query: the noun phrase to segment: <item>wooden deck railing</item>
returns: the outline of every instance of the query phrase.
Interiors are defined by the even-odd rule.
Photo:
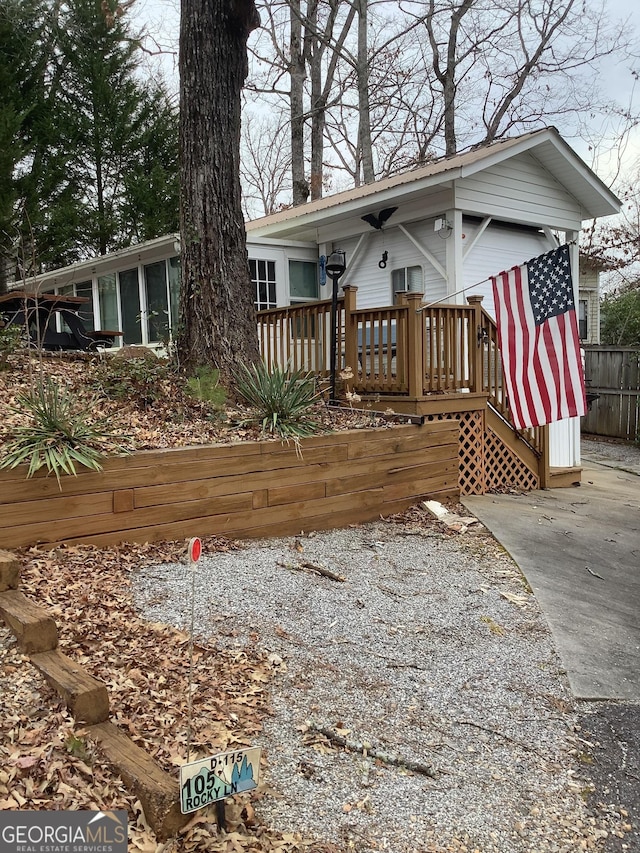
[[[405,396],[417,399],[431,394],[486,393],[489,403],[506,423],[512,424],[497,337],[495,321],[482,308],[482,296],[469,297],[467,305],[422,305],[422,293],[404,294],[398,306],[358,309],[356,305],[357,288],[346,286],[338,304],[337,325],[338,370],[348,366],[353,374],[348,387],[360,394],[377,394]],[[307,304],[258,312],[261,354],[266,363],[313,371],[323,378],[329,376],[331,300],[326,300]],[[541,453],[543,437],[541,427],[520,431],[521,436],[536,452]]]
[[[477,349],[475,319],[475,309],[470,306],[452,306],[439,305],[424,308],[421,312],[423,324],[425,374],[423,378],[423,393],[443,392],[476,391],[476,365]]]
[[[330,360],[330,321],[331,299],[284,308],[270,309],[258,312],[260,350],[263,359],[268,366],[275,364],[295,370],[303,370],[315,372],[322,377],[329,376]],[[344,299],[340,298],[338,303],[337,328],[338,352],[344,350]]]

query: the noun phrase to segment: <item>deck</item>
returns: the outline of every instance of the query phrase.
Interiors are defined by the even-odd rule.
[[[482,307],[482,297],[469,297],[467,305],[422,305],[422,293],[405,294],[399,304],[390,307],[358,309],[357,288],[348,286],[339,300],[337,318],[338,386],[340,399],[347,405],[423,416],[427,421],[455,417],[460,422],[460,488],[462,494],[483,494],[494,489],[515,488],[527,491],[579,480],[579,469],[552,470],[548,461],[548,426],[516,430],[509,408],[494,320]],[[261,352],[266,363],[313,371],[322,383],[329,381],[331,299],[302,305],[263,311],[258,314]]]

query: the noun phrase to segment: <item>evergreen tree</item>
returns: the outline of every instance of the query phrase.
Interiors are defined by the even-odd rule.
[[[179,171],[178,152],[179,118],[177,109],[162,86],[145,88],[142,106],[142,129],[138,145],[138,159],[125,174],[121,212],[121,226],[126,243],[140,242],[179,230]]]
[[[177,134],[177,118],[167,127],[162,127],[159,117],[168,118],[170,112],[165,94],[141,83],[137,76],[140,55],[139,44],[130,32],[121,8],[111,0],[72,0],[61,22],[59,46],[64,66],[65,87],[60,96],[60,120],[65,150],[71,155],[67,163],[68,180],[75,185],[84,225],[82,244],[95,254],[102,254],[127,244],[130,233],[138,230],[138,223],[130,218],[135,208],[124,200],[127,183],[134,194],[134,202],[140,202],[141,177],[154,175],[153,195],[157,195],[157,186],[171,181],[163,162],[155,155],[170,133],[175,141]],[[175,179],[177,166],[177,142],[174,159],[169,165]],[[145,201],[144,207],[154,209],[155,198]],[[177,225],[177,200],[174,200],[174,219]],[[142,228],[146,237],[155,230],[151,228]],[[123,220],[123,210],[126,206],[128,223]]]
[[[36,272],[107,252],[179,229],[177,146],[178,115],[163,87],[142,81],[140,71],[141,46],[127,24],[125,4],[119,5],[113,0],[36,0],[26,0],[0,0],[0,47],[8,46],[0,63],[0,85],[11,76],[0,97],[0,224],[6,229],[12,216],[24,268]],[[22,30],[30,22],[29,41],[15,23],[4,25],[8,7],[21,9]],[[27,44],[27,72],[11,55]],[[8,137],[15,141],[11,149],[1,145]]]
[[[19,246],[20,207],[25,173],[29,172],[33,163],[32,129],[38,122],[41,111],[41,85],[46,47],[44,9],[39,2],[12,0],[0,0],[0,292],[5,289],[7,272]]]
[[[636,286],[619,293],[605,296],[601,306],[601,343],[615,346],[640,346],[640,288]]]

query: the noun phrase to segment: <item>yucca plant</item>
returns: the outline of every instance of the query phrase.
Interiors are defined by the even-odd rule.
[[[287,439],[297,439],[318,432],[320,424],[311,418],[309,413],[319,396],[313,374],[298,370],[292,372],[287,368],[282,368],[274,364],[270,371],[264,363],[260,362],[249,366],[242,364],[234,375],[235,385],[237,393],[255,412],[254,422],[260,423],[263,431]]]
[[[93,406],[84,404],[80,407],[68,394],[60,390],[56,382],[49,377],[44,381],[38,382],[31,392],[16,394],[16,404],[11,407],[14,412],[28,415],[31,422],[13,428],[13,435],[3,444],[0,468],[12,469],[23,463],[28,463],[27,479],[44,467],[55,475],[60,487],[60,474],[77,475],[76,465],[98,471],[103,470],[99,460],[106,449],[114,447],[113,436],[103,420],[91,423],[88,414]]]

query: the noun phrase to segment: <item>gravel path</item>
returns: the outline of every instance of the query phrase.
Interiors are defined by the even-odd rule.
[[[260,742],[267,756],[265,795],[255,804],[258,817],[281,832],[300,832],[323,843],[322,851],[476,851],[501,853],[594,850],[606,829],[601,815],[594,819],[585,805],[586,783],[580,780],[580,758],[585,752],[566,680],[543,617],[514,563],[479,524],[459,535],[448,534],[416,511],[401,523],[383,522],[295,538],[254,541],[243,550],[203,557],[195,577],[195,631],[241,651],[250,643],[267,650],[277,675],[272,701],[273,709]],[[133,581],[137,606],[150,620],[189,626],[192,576],[182,565],[162,565],[140,572]],[[316,565],[344,578],[344,583],[313,572]],[[403,763],[432,768],[433,775],[409,771]],[[346,748],[331,741],[331,734],[344,739]]]
[[[581,436],[581,455],[584,460],[604,465],[608,467],[619,468],[640,475],[640,444],[592,436],[588,437]]]

